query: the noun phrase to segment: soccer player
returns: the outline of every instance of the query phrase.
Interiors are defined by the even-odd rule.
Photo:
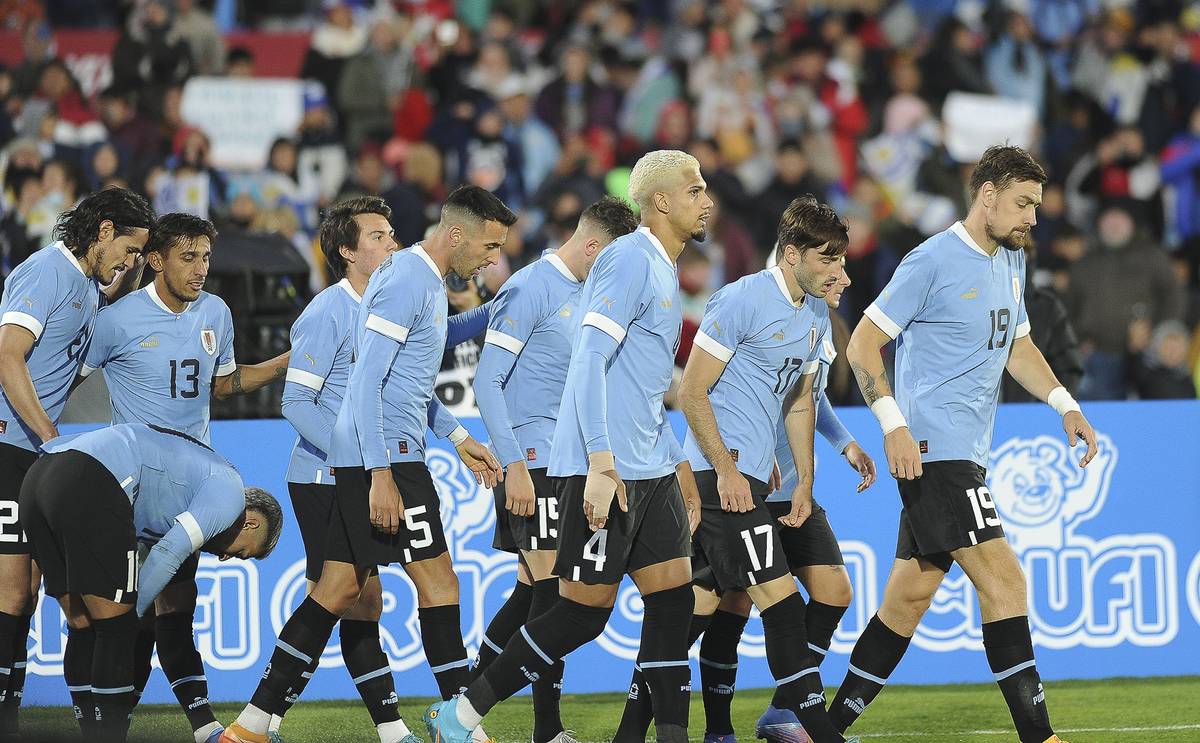
[[[520,627],[549,610],[558,599],[558,579],[554,573],[559,515],[558,499],[546,474],[552,436],[579,322],[578,307],[584,281],[604,246],[636,229],[637,219],[627,203],[610,195],[583,210],[576,230],[565,244],[508,278],[496,298],[474,382],[475,396],[495,454],[505,471],[505,481],[494,488],[496,515],[494,548],[519,554],[518,579],[508,599],[497,612],[485,632],[474,675],[482,674]],[[533,684],[534,716],[533,743],[565,743],[572,740],[563,730],[559,708],[562,674],[561,661]]]
[[[553,572],[560,577],[560,597],[552,608],[520,629],[486,671],[458,698],[429,707],[424,718],[434,743],[465,743],[488,710],[543,675],[551,675],[558,660],[601,634],[609,616],[623,575],[631,575],[646,605],[639,657],[651,687],[659,741],[687,741],[689,665],[683,631],[692,613],[690,533],[700,515],[690,469],[666,417],[661,398],[670,384],[681,324],[675,261],[688,239],[703,239],[712,203],[695,157],[679,151],[661,150],[645,154],[631,170],[629,194],[641,210],[641,225],[634,233],[618,238],[598,256],[578,302],[582,320],[576,339],[551,447],[548,469],[560,506],[558,549]]]
[[[798,528],[780,524],[779,535],[789,570],[799,579],[809,596],[804,619],[808,644],[818,668],[825,657],[838,624],[852,598],[852,588],[838,543],[823,508],[814,501],[813,512]],[[700,647],[700,671],[706,722],[705,740],[711,743],[728,743],[734,739],[730,710],[735,687],[739,644],[752,603],[744,592],[726,592],[705,633]],[[829,335],[821,345],[820,362],[813,384],[817,404],[816,429],[862,477],[856,492],[861,492],[875,482],[875,464],[838,418],[825,392],[830,367],[837,354]],[[776,430],[776,470],[769,485],[775,487],[765,499],[769,513],[777,520],[790,511],[790,496],[797,484],[798,475],[782,421]],[[852,283],[843,266],[838,282],[824,297],[829,310],[838,309],[843,291]],[[773,713],[759,726],[767,741],[780,740],[770,723],[780,715]]]
[[[287,353],[256,365],[238,365],[234,358],[234,330],[230,310],[221,298],[203,291],[216,232],[210,221],[189,214],[171,213],[159,218],[144,249],[148,264],[156,273],[154,282],[101,311],[79,374],[84,377],[101,368],[110,393],[113,424],[141,422],[178,430],[209,446],[210,399],[250,392],[284,376],[288,361]],[[163,670],[193,730],[196,743],[215,740],[221,729],[211,708],[202,658],[194,645],[192,627],[197,598],[196,576],[200,553],[193,553],[155,600],[155,617],[139,638],[139,660],[135,686],[139,695],[149,676],[152,646],[156,641]]]
[[[295,694],[303,674],[324,647],[337,620],[356,603],[374,566],[400,562],[418,588],[419,614],[424,649],[444,699],[459,692],[468,680],[468,663],[462,642],[457,584],[440,518],[438,496],[424,458],[425,427],[452,440],[464,464],[489,488],[502,473],[494,457],[459,425],[433,394],[433,385],[447,339],[447,302],[444,278],[451,270],[467,278],[494,262],[516,216],[493,195],[477,186],[463,186],[447,196],[438,225],[423,243],[390,256],[377,268],[364,292],[355,326],[355,360],[331,438],[328,463],[336,468],[336,505],[327,534],[324,564],[316,586],[283,627],[266,672],[249,704],[221,738],[229,743],[265,743],[272,714],[282,715],[286,698]],[[383,743],[418,742],[397,715],[378,729]]]
[[[325,540],[335,508],[335,477],[327,459],[333,427],[344,397],[353,356],[353,330],[362,297],[372,273],[397,247],[389,220],[392,211],[380,197],[368,196],[348,199],[332,206],[321,226],[320,243],[331,274],[340,280],[317,295],[299,316],[291,329],[292,356],[283,393],[282,412],[299,434],[287,472],[288,486],[307,558],[306,572],[309,593],[319,580],[325,559]],[[372,568],[356,603],[341,617],[340,636],[343,660],[375,724],[387,730],[387,723],[396,718],[394,680],[390,672],[381,673],[389,664],[380,644],[379,629],[383,600],[377,569]],[[486,325],[488,305],[449,318],[447,345],[454,345],[479,334]],[[319,662],[316,655],[294,692],[297,697]],[[267,732],[277,735],[283,716],[274,714]]]
[[[1024,388],[1059,412],[1069,444],[1081,438],[1088,444],[1079,466],[1086,466],[1096,452],[1095,433],[1032,341],[1022,293],[1025,282],[1024,244],[1033,225],[1046,177],[1040,165],[1023,149],[1008,145],[988,148],[969,180],[972,200],[967,217],[910,251],[854,332],[846,354],[867,403],[880,421],[890,473],[897,479],[902,503],[897,551],[882,603],[852,651],[849,670],[831,705],[830,716],[841,731],[849,727],[881,690],[899,662],[946,572],[957,561],[978,592],[985,653],[1023,743],[1060,743],[1051,726],[1035,661],[1027,615],[1026,582],[1020,564],[1006,538],[985,480],[1001,376],[1005,368]],[[895,398],[885,373],[880,346],[897,339]]]
[[[680,385],[680,402],[690,428],[683,447],[694,469],[704,514],[695,539],[698,561],[708,568],[696,572],[697,604],[691,627],[692,641],[703,631],[726,591],[746,591],[759,610],[763,621],[767,656],[777,686],[767,720],[759,722],[760,736],[769,728],[790,730],[795,741],[800,725],[815,742],[842,741],[828,720],[819,673],[806,639],[803,601],[789,569],[774,522],[797,528],[812,515],[813,437],[815,426],[814,379],[829,328],[828,309],[823,297],[837,285],[848,240],[846,226],[831,208],[806,195],[793,200],[781,217],[779,229],[780,260],[775,266],[721,288],[709,301]],[[787,511],[777,517],[765,506],[769,480],[775,465],[776,430],[782,420],[798,474]]]
[[[8,276],[0,304],[0,561],[0,737],[18,734],[18,710],[23,690],[30,619],[34,609],[38,574],[31,562],[19,512],[18,497],[24,476],[37,457],[39,445],[57,436],[56,426],[92,333],[102,293],[113,300],[141,278],[141,252],[156,217],[143,197],[116,187],[92,194],[61,216],[55,228],[56,242],[34,253]]]
[[[146,424],[121,424],[88,433],[58,438],[42,446],[48,454],[32,466],[22,486],[20,501],[32,553],[44,573],[46,594],[57,598],[68,621],[68,641],[64,656],[64,672],[86,740],[123,741],[133,703],[134,655],[138,619],[191,553],[201,549],[221,557],[262,558],[272,552],[282,528],[282,511],[272,495],[256,488],[245,489],[239,473],[222,457],[191,436]],[[139,575],[136,546],[139,541],[153,545]]]

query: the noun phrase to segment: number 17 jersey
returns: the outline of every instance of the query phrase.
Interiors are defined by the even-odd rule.
[[[232,317],[227,306],[219,297],[203,292],[180,313],[171,312],[151,284],[101,311],[81,371],[85,375],[103,367],[112,403],[112,424],[143,423],[156,425],[185,433],[205,443],[209,444],[209,408],[213,379],[236,371]]]

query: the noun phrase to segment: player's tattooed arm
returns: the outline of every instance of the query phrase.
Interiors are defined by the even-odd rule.
[[[892,388],[887,378],[882,355],[880,349],[893,339],[865,316],[854,330],[846,350],[846,357],[868,407],[883,397],[893,396]]]
[[[886,376],[886,372],[882,370],[877,374],[873,374],[861,365],[851,362],[851,368],[867,405],[869,406],[882,397],[888,396],[892,394],[889,383]]]
[[[248,365],[238,364],[235,371],[225,376],[216,378],[213,388],[213,398],[223,399],[233,395],[249,393],[273,382],[285,379],[290,358],[290,350],[272,359],[258,364]]]

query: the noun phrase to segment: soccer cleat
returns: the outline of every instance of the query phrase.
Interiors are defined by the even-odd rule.
[[[573,737],[574,731],[563,730],[547,743],[579,743],[579,741]]]
[[[724,734],[707,733],[706,731],[703,741],[703,743],[738,743],[734,733]]]
[[[224,728],[219,727],[211,733],[206,739],[205,743],[220,743],[221,736],[224,732]]]
[[[488,736],[481,726],[474,729],[471,734],[471,739],[472,743],[497,743]]]
[[[448,700],[431,704],[424,713],[423,718],[432,743],[473,743],[473,731],[467,729],[458,721],[457,708],[458,697]]]
[[[247,730],[235,722],[222,731],[217,743],[271,743],[268,734],[258,734]]]
[[[1068,743],[1060,739],[1056,734],[1049,738],[1043,743]]]
[[[811,739],[793,711],[786,709],[779,709],[769,705],[756,724],[755,733],[756,737],[765,740],[769,743],[811,743]]]
[[[410,733],[401,739],[399,743],[423,743],[420,738],[413,733]]]
[[[267,735],[269,743],[285,743],[280,732],[277,730],[269,730]]]

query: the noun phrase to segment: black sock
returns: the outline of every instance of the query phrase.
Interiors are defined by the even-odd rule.
[[[592,607],[561,597],[550,610],[521,628],[511,639],[504,651],[464,694],[477,712],[484,715],[499,702],[509,698],[527,685],[538,680],[554,666],[556,661],[600,635],[603,631],[611,611],[611,607]]]
[[[532,693],[534,716],[533,743],[545,743],[563,731],[560,710],[560,703],[564,663],[562,659],[557,659],[532,685]],[[555,577],[534,582],[527,621],[532,621],[549,611],[559,600],[559,579]]]
[[[291,692],[285,699],[281,705],[281,712],[273,713],[283,718],[299,698],[319,666],[320,660],[320,656],[316,656],[313,660],[311,664],[302,672],[299,680],[292,688]]]
[[[63,673],[73,705],[75,717],[86,740],[94,721],[91,681],[92,664],[95,642],[95,633],[92,626],[79,629],[69,628],[67,641],[63,658]]]
[[[0,612],[0,704],[5,703],[7,696],[8,682],[11,676],[13,661],[13,646],[22,618],[17,615]]]
[[[135,642],[134,661],[134,686],[135,704],[140,700],[152,671],[152,661],[156,639],[153,620],[149,622],[141,621],[139,627],[139,631]]]
[[[731,716],[731,703],[734,694],[738,660],[737,649],[748,618],[735,613],[717,610],[701,643],[699,663],[706,723],[705,732],[720,735],[728,735],[734,732]]]
[[[503,650],[509,639],[529,618],[533,592],[532,586],[518,581],[503,605],[499,608],[486,628],[471,674],[471,680],[477,678]]]
[[[465,690],[471,680],[469,661],[462,641],[460,608],[458,604],[419,608],[418,613],[423,646],[428,665],[433,673],[443,700],[447,700]]]
[[[283,715],[289,705],[288,700],[293,704],[305,682],[301,675],[320,657],[339,617],[326,609],[309,595],[299,606],[282,628],[264,675],[251,699],[251,705],[271,714]]]
[[[649,689],[657,740],[662,741],[687,740],[688,708],[690,697],[690,671],[688,635],[677,631],[686,623],[690,626],[694,603],[693,589],[690,583],[678,587],[643,595],[644,610],[642,633],[642,645],[639,652],[641,670]]]
[[[772,704],[775,708],[792,710],[815,743],[829,741],[841,743],[842,738],[834,729],[826,711],[824,692],[814,653],[808,649],[805,625],[805,604],[799,593],[792,594],[761,612],[768,665],[777,685]]]
[[[0,735],[16,736],[19,729],[19,711],[22,699],[25,680],[28,650],[28,638],[32,616],[24,613],[18,620],[13,641],[12,660],[11,671],[8,678],[7,692],[3,701],[0,705]]]
[[[810,600],[806,608],[806,624],[807,640],[809,648],[814,654],[814,659],[819,667],[825,658],[832,641],[832,637],[841,619],[848,607],[844,606],[835,606]]]
[[[612,743],[631,743],[645,740],[646,734],[653,719],[653,708],[645,678],[640,663],[644,659],[639,652],[638,660],[635,665],[621,719]],[[693,615],[689,626],[688,643],[689,649],[698,637],[705,633],[712,619],[712,615]],[[642,647],[645,646],[645,627],[643,623]]]
[[[983,641],[988,662],[1004,697],[1022,743],[1042,743],[1054,735],[1049,719],[1044,692],[1036,666],[1027,616],[1020,616],[982,624]]]
[[[836,729],[840,732],[847,730],[881,691],[906,651],[911,639],[898,634],[888,628],[875,614],[853,648],[849,662],[849,669],[830,706],[830,717]]]
[[[131,610],[116,617],[92,621],[95,635],[91,675],[93,709],[95,717],[94,737],[99,740],[123,740],[128,724],[129,713],[133,706],[134,654],[139,625],[135,612]]]
[[[155,631],[160,663],[175,695],[193,731],[215,722],[216,718],[208,700],[208,686],[202,659],[195,647],[193,631],[193,617],[191,612],[175,612],[157,616],[155,623]]]
[[[374,725],[397,721],[400,717],[394,681],[389,662],[381,647],[378,622],[371,621],[343,619],[340,626],[341,648],[345,665],[368,711]]]

